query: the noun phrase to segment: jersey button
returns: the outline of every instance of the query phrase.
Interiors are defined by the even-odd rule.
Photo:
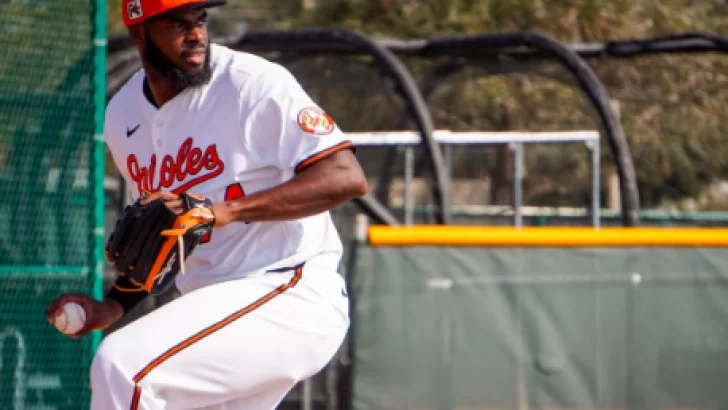
[[[159,127],[163,126],[164,124],[165,123],[161,120],[159,120],[156,122],[156,126]]]
[[[159,140],[159,138],[156,142],[157,147],[161,148],[162,144],[162,140]]]

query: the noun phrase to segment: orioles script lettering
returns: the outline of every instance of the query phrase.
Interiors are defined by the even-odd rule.
[[[156,154],[151,155],[149,166],[140,166],[139,162],[134,154],[129,155],[127,161],[128,171],[132,180],[137,184],[138,193],[145,191],[154,192],[173,186],[177,182],[183,182],[190,176],[196,176],[195,178],[187,181],[183,185],[171,191],[178,194],[194,186],[221,174],[224,169],[224,164],[220,159],[215,144],[209,146],[203,151],[199,148],[193,146],[194,142],[191,137],[185,140],[179,149],[175,159],[172,155],[167,155],[158,163]]]

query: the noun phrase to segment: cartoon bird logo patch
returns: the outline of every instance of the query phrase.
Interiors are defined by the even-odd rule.
[[[298,115],[298,122],[301,129],[308,133],[319,136],[327,135],[333,132],[335,127],[335,124],[332,118],[321,109],[314,107],[308,107],[300,111]]]

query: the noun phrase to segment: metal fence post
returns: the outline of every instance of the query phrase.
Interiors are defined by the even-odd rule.
[[[513,180],[515,221],[514,222],[516,227],[520,229],[523,225],[522,210],[522,205],[523,199],[522,199],[524,155],[522,143],[511,143],[510,148],[515,152],[514,165],[515,171]]]
[[[405,216],[405,226],[412,226],[414,218],[413,212],[414,202],[412,185],[414,178],[414,148],[411,146],[405,146],[405,179],[404,194]]]

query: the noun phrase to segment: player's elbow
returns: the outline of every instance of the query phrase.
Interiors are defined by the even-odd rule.
[[[334,179],[338,181],[339,188],[337,191],[341,193],[342,199],[346,201],[366,195],[368,191],[368,182],[359,162],[355,158],[352,152],[348,151],[343,151],[335,155],[337,161],[334,174],[339,177]]]
[[[349,176],[347,185],[349,193],[352,199],[360,197],[366,195],[368,192],[368,183],[362,169],[357,167],[357,169],[353,170]]]
[[[368,191],[368,185],[366,177],[360,165],[350,150],[341,150],[316,164],[302,173],[302,178],[316,180],[317,187],[319,187],[317,196],[329,198],[330,205],[334,207],[356,198],[366,195]]]
[[[336,199],[337,205],[365,195],[368,191],[368,186],[366,178],[360,167],[355,166],[353,167],[348,167],[344,169],[340,169],[336,178],[329,181],[329,185],[332,190],[333,195]]]

